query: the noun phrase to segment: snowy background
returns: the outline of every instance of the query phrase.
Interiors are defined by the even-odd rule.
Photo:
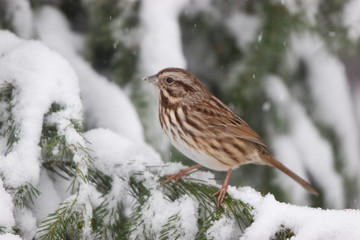
[[[360,70],[360,0],[352,0],[343,2],[278,0],[261,3],[248,1],[134,0],[112,1],[55,1],[0,0],[0,239],[117,239],[121,238],[140,239],[262,239],[360,239]],[[141,81],[142,77],[153,74],[166,67],[181,67],[191,71],[216,95],[259,132],[275,157],[308,181],[321,193],[319,198],[311,196],[287,176],[278,171],[260,166],[245,166],[233,172],[228,193],[229,204],[218,210],[210,200],[205,205],[200,196],[177,186],[160,188],[161,176],[175,172],[191,162],[171,147],[160,128],[157,117],[157,97],[155,89]],[[192,181],[220,188],[225,174],[210,172],[204,168],[194,173],[181,186],[194,187]],[[249,208],[250,222],[241,223],[231,204],[244,203]]]

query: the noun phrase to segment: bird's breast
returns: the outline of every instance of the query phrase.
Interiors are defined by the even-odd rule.
[[[242,164],[248,163],[246,156],[246,144],[233,138],[234,142],[230,139],[219,138],[214,135],[204,126],[199,126],[207,123],[198,123],[193,119],[189,119],[184,109],[180,108],[159,108],[159,117],[162,128],[168,137],[172,145],[183,154],[194,161],[208,168],[220,171],[226,171],[230,168],[235,168]]]

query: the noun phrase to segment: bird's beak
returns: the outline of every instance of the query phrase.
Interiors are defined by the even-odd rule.
[[[155,85],[157,85],[159,80],[158,76],[156,75],[151,75],[153,76],[144,77],[143,80],[144,80]]]

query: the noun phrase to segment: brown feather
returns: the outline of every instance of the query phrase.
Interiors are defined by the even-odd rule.
[[[269,155],[266,159],[266,160],[268,163],[270,165],[277,168],[289,176],[297,182],[305,189],[312,194],[316,196],[320,195],[319,194],[309,183],[300,177],[292,171],[285,166],[280,162],[270,156]]]
[[[197,104],[193,111],[190,112],[190,118],[195,118],[203,121],[205,125],[211,124],[207,131],[217,135],[217,137],[224,138],[236,138],[244,140],[261,146],[267,149],[267,147],[262,141],[260,137],[248,124],[235,114],[235,113],[219,100],[212,95],[210,103],[217,103],[215,104]],[[214,109],[215,105],[216,106],[223,109]]]

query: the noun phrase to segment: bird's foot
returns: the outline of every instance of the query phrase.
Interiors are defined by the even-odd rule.
[[[222,185],[221,189],[220,189],[215,193],[212,195],[214,197],[218,195],[217,203],[217,207],[220,208],[220,206],[224,200],[227,190],[228,186],[228,184],[232,170],[231,167],[228,171],[226,178],[223,185]]]
[[[175,179],[175,183],[177,183],[183,176],[188,175],[189,172],[194,169],[201,167],[201,165],[199,164],[192,166],[188,168],[181,170],[178,173],[174,174],[164,175],[167,179],[160,185],[163,186],[172,180]]]
[[[215,193],[211,196],[216,197],[218,194],[217,203],[217,207],[220,208],[220,206],[222,203],[225,197],[227,190],[228,185],[226,183],[226,185],[224,184],[221,189],[220,189]]]

